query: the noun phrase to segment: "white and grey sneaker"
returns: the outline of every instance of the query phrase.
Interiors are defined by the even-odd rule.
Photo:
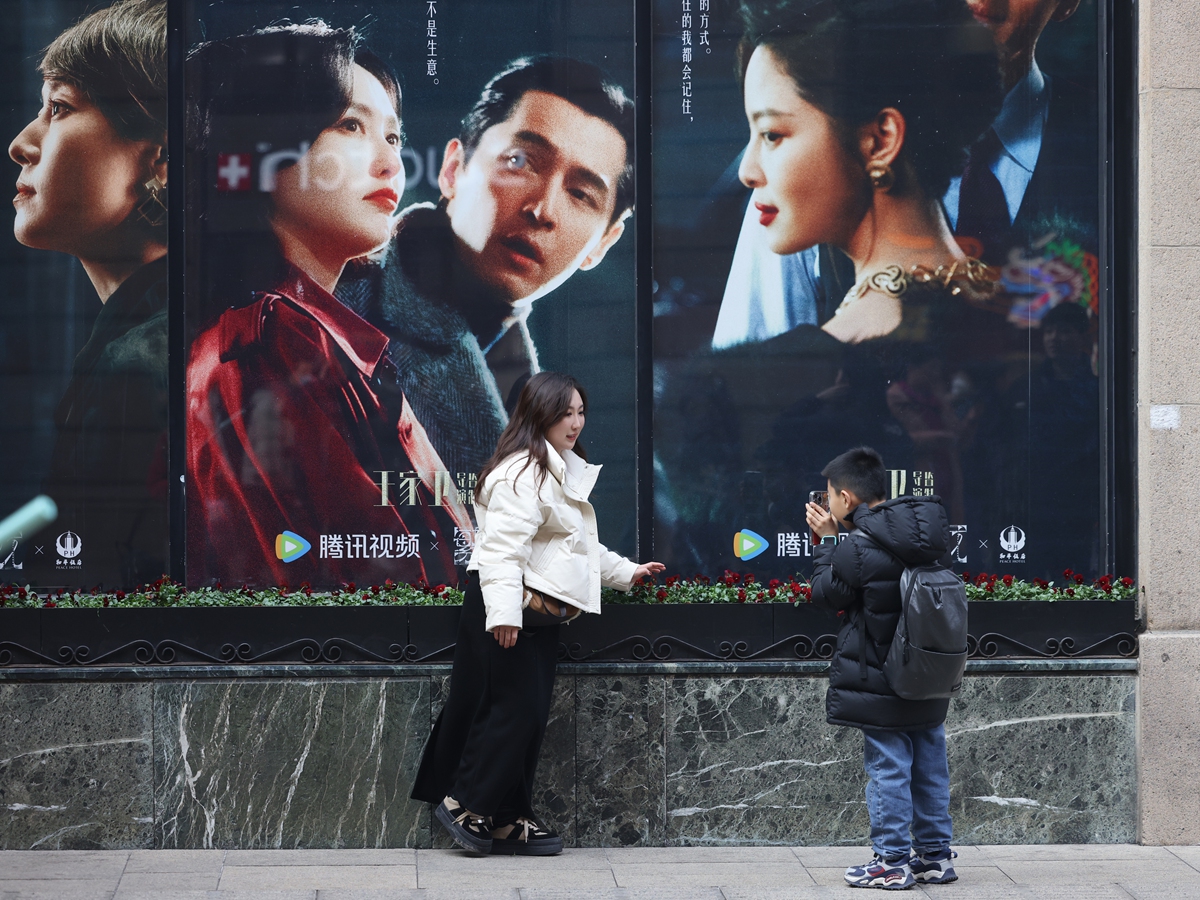
[[[958,854],[954,851],[948,849],[938,853],[924,855],[914,854],[909,861],[909,866],[916,882],[927,884],[944,884],[956,881],[958,877],[952,865],[952,860],[956,858]]]
[[[853,887],[899,890],[911,888],[915,883],[914,877],[909,865],[909,859],[905,857],[890,861],[886,860],[876,853],[870,862],[865,865],[848,867],[844,875],[846,883]]]

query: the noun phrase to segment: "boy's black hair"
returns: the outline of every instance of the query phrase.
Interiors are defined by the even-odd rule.
[[[864,446],[847,451],[828,463],[821,473],[828,481],[835,491],[847,490],[854,494],[863,502],[872,503],[887,499],[888,486],[887,481],[887,473],[881,455],[871,448]]]
[[[463,120],[459,137],[468,163],[485,130],[507,120],[523,96],[530,91],[549,93],[565,99],[586,113],[606,121],[614,127],[625,141],[626,164],[616,186],[616,202],[611,222],[619,221],[634,205],[633,169],[635,112],[633,103],[624,91],[599,68],[589,63],[565,56],[546,54],[518,58],[490,80],[479,98]]]

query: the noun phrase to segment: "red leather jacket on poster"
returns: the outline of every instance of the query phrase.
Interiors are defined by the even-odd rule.
[[[385,355],[387,337],[293,267],[282,283],[244,307],[228,310],[191,344],[187,374],[187,436],[188,584],[224,584],[336,586],[348,582],[379,584],[385,581],[455,583],[454,550],[468,543],[472,525],[445,468],[396,383],[395,372]],[[311,550],[285,563],[277,551],[277,538],[286,529],[312,544]],[[382,472],[387,472],[390,505],[383,505]],[[442,495],[441,505],[434,502],[434,490]]]

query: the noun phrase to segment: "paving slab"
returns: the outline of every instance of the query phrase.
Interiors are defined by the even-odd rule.
[[[227,850],[225,858],[225,866],[318,866],[325,865],[348,866],[370,866],[415,865],[417,850],[400,848],[396,849],[317,849]]]
[[[947,885],[918,885],[908,894],[913,900],[925,896],[942,900],[1041,900],[1025,885],[980,884],[972,885],[960,881]]]
[[[492,856],[479,856],[460,849],[433,849],[416,851],[417,864],[420,871],[467,870],[520,873],[542,867],[551,867],[556,870],[567,869],[609,869],[612,864],[608,855],[614,851],[601,848],[569,849],[558,855],[542,857],[524,857],[500,855]]]
[[[226,854],[225,850],[165,850],[136,850],[131,852],[124,870],[125,875],[133,873],[187,873],[220,874]]]
[[[605,850],[608,860],[613,863],[738,863],[771,862],[789,864],[796,860],[790,847],[780,846],[776,847],[658,847],[636,848],[609,848]],[[563,854],[576,852],[568,850]]]
[[[520,892],[515,888],[493,887],[485,889],[470,889],[464,890],[452,889],[413,889],[400,891],[356,890],[331,889],[318,891],[316,900],[521,900]]]
[[[124,869],[129,855],[129,851],[84,851],[32,850],[28,851],[5,851],[0,854],[0,878],[5,882],[9,879],[34,880],[40,879],[99,880],[113,879],[109,889],[115,889],[116,883]]]
[[[789,863],[770,862],[764,863],[644,863],[614,864],[612,870],[618,885],[626,887],[641,886],[746,886],[787,888],[815,883],[803,866],[794,861]]]
[[[1173,855],[1185,861],[1194,868],[1200,869],[1200,847],[1188,847],[1170,846],[1165,849]]]
[[[1124,860],[1166,860],[1175,855],[1166,847],[1125,844],[1106,845],[1102,844],[1049,844],[1045,845],[977,845],[977,849],[994,861],[1010,859],[1026,861],[1064,861],[1097,860],[1101,861]]]
[[[1119,884],[1093,884],[1077,885],[1027,885],[1029,891],[1040,900],[1131,900],[1130,895]]]
[[[213,891],[217,890],[221,875],[219,871],[206,873],[184,872],[165,872],[125,873],[122,877],[118,886],[118,891],[137,892]]]
[[[5,874],[0,880],[0,900],[17,900],[111,900],[114,892],[112,888],[102,887],[91,881],[62,879],[53,881],[41,880],[27,880],[9,877]]]
[[[225,866],[219,884],[219,890],[324,889],[372,889],[395,890],[417,887],[416,866],[346,866],[328,865],[320,866],[300,865],[288,867],[272,866]]]
[[[1133,883],[1126,881],[1119,885],[1135,900],[1197,900],[1200,896],[1200,887],[1194,884],[1181,884]]]
[[[659,886],[642,886],[593,889],[579,891],[572,888],[521,889],[521,900],[725,900],[720,888],[691,886],[682,888],[675,888]]]
[[[783,889],[778,888],[724,887],[721,890],[724,900],[847,900],[845,887],[834,887],[816,884]]]
[[[118,890],[113,896],[113,900],[316,900],[317,890],[296,890],[282,891],[262,890],[240,891],[203,890],[157,891],[130,891]]]
[[[1038,886],[1043,885],[1115,884],[1127,882],[1144,884],[1189,883],[1199,886],[1196,871],[1179,859],[1168,855],[1168,859],[1138,860],[1097,859],[1082,861],[1076,860],[1070,865],[1050,860],[1012,860],[998,861],[996,865],[1016,883]]]

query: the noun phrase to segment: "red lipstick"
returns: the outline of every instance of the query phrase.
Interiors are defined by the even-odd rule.
[[[759,212],[759,221],[762,226],[769,226],[778,214],[778,208],[773,206],[756,202],[754,205]]]
[[[399,201],[399,195],[393,190],[389,188],[384,188],[366,195],[363,199],[375,205],[384,211],[390,213],[395,211]]]

